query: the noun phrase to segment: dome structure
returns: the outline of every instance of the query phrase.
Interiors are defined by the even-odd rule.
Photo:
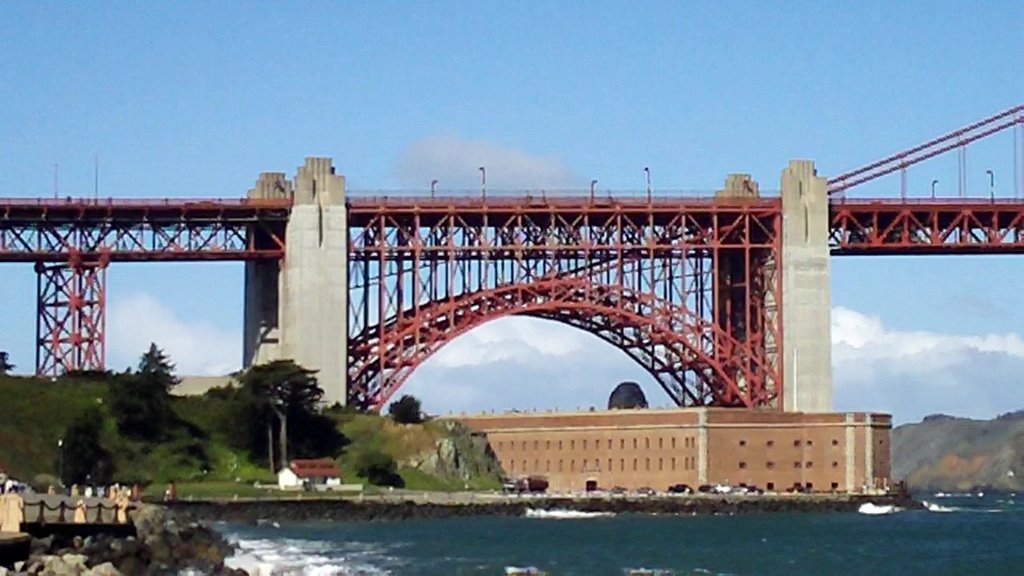
[[[609,397],[608,406],[608,410],[617,409],[647,408],[648,404],[644,392],[636,382],[627,381],[619,384],[612,392]]]

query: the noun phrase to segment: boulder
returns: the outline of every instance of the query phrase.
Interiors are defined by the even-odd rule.
[[[113,563],[107,562],[94,567],[87,572],[87,576],[122,576],[122,573],[116,569]]]

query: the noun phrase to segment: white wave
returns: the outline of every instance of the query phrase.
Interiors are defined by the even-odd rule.
[[[901,509],[893,505],[878,505],[868,502],[861,505],[858,509],[858,513],[869,515],[880,515],[891,514],[900,511]]]
[[[238,539],[234,542],[238,547],[238,551],[224,562],[227,567],[244,570],[251,576],[384,576],[393,573],[383,565],[394,564],[396,559],[386,556],[382,548],[368,544],[352,543],[333,544],[328,542],[294,539]]]
[[[615,515],[611,512],[590,512],[571,510],[548,510],[527,508],[525,512],[525,517],[530,518],[568,519],[596,518],[597,517],[610,517]]]
[[[945,513],[952,512],[956,512],[961,510],[960,508],[952,507],[948,507],[926,501],[921,501],[928,511],[935,512],[941,512]]]

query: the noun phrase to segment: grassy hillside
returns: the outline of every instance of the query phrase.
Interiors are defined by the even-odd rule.
[[[975,420],[945,416],[929,416],[920,423],[901,426],[895,429],[893,435],[893,472],[895,478],[906,480],[912,489],[932,491],[958,491],[983,488],[1013,491],[1024,490],[1024,410],[991,420]]]
[[[106,399],[106,385],[93,382],[50,381],[45,379],[0,377],[0,459],[0,464],[9,473],[21,478],[31,478],[38,474],[57,474],[59,449],[58,442],[68,424],[90,406],[103,406]]]
[[[235,407],[221,397],[174,397],[171,405],[187,427],[185,432],[156,445],[131,441],[120,435],[108,405],[108,385],[103,382],[74,379],[51,381],[45,379],[0,377],[0,465],[17,478],[44,484],[52,482],[58,471],[58,441],[71,421],[91,407],[99,408],[104,417],[101,444],[112,454],[116,471],[115,478],[120,481],[160,484],[173,480],[179,483],[179,494],[211,495],[218,494],[259,495],[267,492],[252,487],[254,482],[273,483],[275,477],[269,472],[266,454],[253,455],[233,449],[220,431],[226,426],[216,424],[233,421]],[[465,430],[449,430],[444,423],[430,422],[420,425],[399,425],[384,417],[340,411],[329,413],[349,443],[340,458],[345,482],[366,483],[365,479],[353,474],[352,457],[361,451],[376,449],[392,457],[398,464],[398,472],[407,488],[421,490],[460,490],[466,488],[496,488],[500,486],[494,460],[478,447],[471,447]],[[447,438],[450,443],[461,447],[460,462],[469,463],[454,474],[447,473],[452,466],[429,465],[440,441]]]

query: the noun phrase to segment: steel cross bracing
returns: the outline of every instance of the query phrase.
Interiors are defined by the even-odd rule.
[[[196,199],[138,200],[33,199],[0,199],[0,262],[35,262],[38,277],[37,298],[36,374],[56,376],[69,371],[98,370],[105,369],[105,290],[107,265],[117,261],[167,261],[280,259],[284,253],[284,232],[291,201],[271,200],[200,200]]]
[[[456,199],[432,198],[405,199],[351,198],[349,210],[349,401],[362,406],[381,408],[416,368],[449,341],[489,320],[515,314],[551,319],[584,329],[620,348],[646,369],[678,405],[777,406],[781,397],[782,370],[778,354],[781,341],[781,278],[776,269],[781,249],[781,209],[777,199],[703,201],[674,198],[643,199],[527,198],[481,198],[468,205]]]
[[[66,262],[73,252],[86,259],[104,256],[110,261],[223,260],[280,259],[284,252],[284,229],[291,201],[265,200],[192,200],[188,199],[142,200],[15,199],[0,199],[0,262]]]
[[[833,255],[882,255],[998,253],[1024,253],[1024,200],[963,199],[952,201],[908,200],[904,201],[882,200],[844,200],[832,203],[831,212],[830,249]]]

